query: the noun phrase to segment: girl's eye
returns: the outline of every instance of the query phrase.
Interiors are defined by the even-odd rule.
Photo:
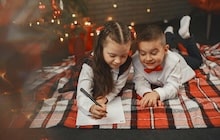
[[[115,55],[111,54],[108,55],[111,57],[115,57]]]

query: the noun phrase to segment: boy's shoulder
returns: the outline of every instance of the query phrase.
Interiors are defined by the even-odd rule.
[[[132,62],[140,61],[139,60],[139,52],[137,51],[130,57],[132,58]]]
[[[178,53],[170,51],[169,49],[166,57],[166,61],[172,64],[174,64],[180,61],[180,57],[181,57]]]

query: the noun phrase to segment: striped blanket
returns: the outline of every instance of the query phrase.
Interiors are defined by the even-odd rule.
[[[29,119],[22,124],[19,124],[31,128],[48,128],[56,126],[63,126],[71,128],[84,128],[117,129],[179,129],[202,128],[207,128],[220,127],[220,54],[220,44],[217,44],[211,47],[202,44],[200,49],[204,60],[204,63],[200,69],[196,70],[196,77],[183,85],[178,94],[178,98],[165,101],[163,106],[155,107],[140,108],[137,104],[139,97],[135,92],[133,83],[128,81],[125,87],[120,95],[122,100],[122,104],[126,122],[118,124],[99,125],[77,126],[76,125],[77,108],[76,103],[75,93],[71,91],[60,93],[58,91],[67,81],[63,72],[58,73],[48,80],[46,80],[35,88],[34,98],[38,102],[32,106],[34,106],[32,111]]]

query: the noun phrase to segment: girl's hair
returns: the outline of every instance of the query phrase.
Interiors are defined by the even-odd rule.
[[[136,42],[137,44],[143,41],[151,41],[160,40],[162,45],[165,45],[166,43],[165,35],[164,34],[162,28],[158,25],[148,25],[141,33],[137,35],[137,39]]]
[[[97,98],[99,96],[104,96],[106,95],[114,89],[114,85],[112,76],[111,69],[107,63],[105,61],[103,55],[103,45],[105,42],[107,37],[119,44],[124,44],[130,41],[131,41],[131,34],[130,30],[127,25],[125,25],[119,22],[113,21],[107,21],[109,22],[105,23],[99,34],[97,39],[97,43],[93,50],[94,52],[94,63],[93,67],[94,77],[93,79],[94,83],[93,94],[94,98]]]

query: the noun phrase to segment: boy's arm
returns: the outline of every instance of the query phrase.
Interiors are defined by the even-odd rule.
[[[133,83],[134,81],[136,91],[138,95],[139,94],[142,98],[144,94],[150,92],[152,92],[151,86],[149,82],[148,83],[147,79],[145,79],[143,75],[135,69],[134,72]]]
[[[161,102],[162,101],[163,101],[167,99],[170,99],[175,98],[181,85],[182,85],[181,82],[181,69],[180,64],[179,64],[174,67],[174,68],[171,72],[167,73],[169,75],[165,82],[164,83],[163,87],[159,87],[153,90],[155,91],[159,94]]]

